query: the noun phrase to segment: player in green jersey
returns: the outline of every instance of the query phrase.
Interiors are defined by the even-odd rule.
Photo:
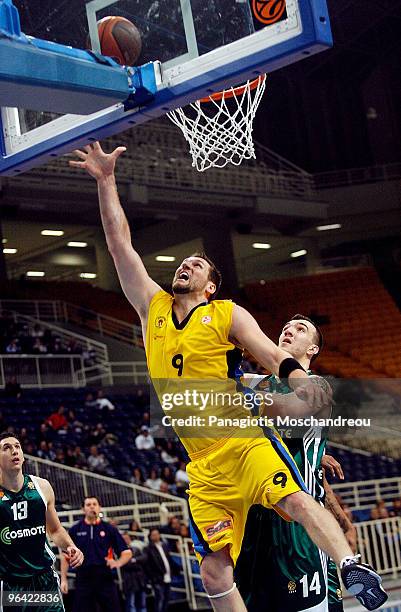
[[[340,585],[335,565],[313,542],[300,524],[286,522],[280,517],[260,506],[254,506],[249,513],[241,552],[236,569],[236,579],[241,593],[250,612],[262,612],[266,607],[273,612],[297,612],[301,611],[326,612],[338,612],[342,609]],[[325,496],[322,463],[327,440],[325,431],[320,427],[311,427],[306,431],[291,432],[294,437],[284,439],[312,496],[323,505]],[[295,315],[283,328],[279,341],[279,347],[284,348],[308,370],[311,362],[319,353],[323,340],[321,332],[309,318],[302,315]],[[310,408],[295,396],[287,385],[275,376],[264,376],[246,378],[246,385],[252,388],[263,387],[264,391],[274,394],[272,404],[264,409],[268,416],[283,416],[302,417],[311,416]],[[314,417],[328,418],[331,410],[327,405]],[[265,435],[273,435],[268,428]],[[385,594],[379,591],[380,595],[385,599]],[[321,385],[326,382],[321,378]]]
[[[83,556],[61,524],[55,509],[55,496],[50,483],[45,479],[23,473],[24,456],[20,442],[16,435],[5,432],[0,435],[0,602],[0,611],[11,605],[14,612],[27,612],[33,610],[37,612],[63,612],[64,608],[57,574],[54,569],[55,557],[47,542],[46,535],[48,533],[55,545],[62,549],[71,566],[76,568],[82,564]]]

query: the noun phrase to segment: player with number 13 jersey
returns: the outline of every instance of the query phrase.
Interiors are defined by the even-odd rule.
[[[83,555],[75,546],[69,535],[61,525],[55,510],[55,501],[53,489],[47,480],[22,473],[24,458],[19,440],[15,435],[7,432],[0,435],[0,598],[0,610],[10,605],[15,612],[22,612],[34,610],[38,612],[64,612],[57,574],[54,569],[55,556],[49,546],[46,535],[50,534],[54,543],[62,549],[73,567],[77,567],[83,562]]]

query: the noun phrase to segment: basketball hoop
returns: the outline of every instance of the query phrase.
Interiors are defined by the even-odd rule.
[[[192,166],[202,172],[212,167],[223,168],[228,162],[238,166],[245,159],[255,158],[255,150],[252,135],[254,118],[265,89],[266,81],[266,75],[261,75],[255,79],[250,81],[245,84],[216,93],[192,103],[184,109],[180,108],[166,113],[170,120],[180,128],[185,138],[189,144],[192,157]]]

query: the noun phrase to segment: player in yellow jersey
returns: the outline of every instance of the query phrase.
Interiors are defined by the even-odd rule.
[[[212,300],[220,287],[221,277],[213,263],[203,253],[187,257],[176,271],[172,285],[173,296],[164,291],[148,275],[139,255],[132,246],[130,229],[118,197],[114,173],[115,162],[126,149],[120,146],[111,154],[104,154],[98,142],[74,152],[81,160],[69,162],[72,166],[84,169],[97,180],[101,216],[109,250],[113,258],[125,295],[140,316],[150,375],[153,382],[162,379],[174,385],[174,381],[184,380],[187,387],[193,381],[217,381],[232,394],[236,385],[234,378],[241,359],[241,350],[245,348],[265,367],[287,381],[296,394],[312,406],[321,407],[331,400],[321,386],[313,383],[301,365],[284,350],[278,347],[262,332],[254,318],[244,309],[230,301]],[[215,611],[243,612],[246,608],[233,580],[233,568],[240,550],[247,514],[251,505],[258,503],[302,524],[313,541],[340,565],[352,568],[349,584],[354,592],[369,609],[379,589],[379,577],[358,564],[338,524],[329,512],[322,507],[307,493],[295,463],[281,440],[276,436],[265,437],[261,428],[252,426],[244,434],[229,425],[217,436],[210,427],[205,435],[189,436],[186,429],[178,432],[192,459],[187,468],[190,479],[189,499],[191,518],[191,533],[201,566],[203,584]],[[217,408],[223,415],[224,405]],[[238,407],[238,415],[244,414]]]

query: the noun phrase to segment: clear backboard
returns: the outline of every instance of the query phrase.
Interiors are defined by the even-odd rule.
[[[30,109],[28,98],[15,100],[15,106],[1,108],[0,161],[0,174],[14,175],[87,143],[125,130],[210,94],[279,68],[329,48],[332,43],[326,0],[198,0],[68,0],[13,0],[20,15],[22,31],[27,35],[80,49],[92,48],[96,52],[101,52],[96,21],[108,15],[120,15],[132,21],[140,31],[142,42],[142,51],[137,63],[139,67],[151,61],[154,72],[156,87],[153,98],[145,103],[118,103],[90,115],[70,115],[50,113],[45,108],[41,111]],[[3,59],[0,52],[0,72]]]

